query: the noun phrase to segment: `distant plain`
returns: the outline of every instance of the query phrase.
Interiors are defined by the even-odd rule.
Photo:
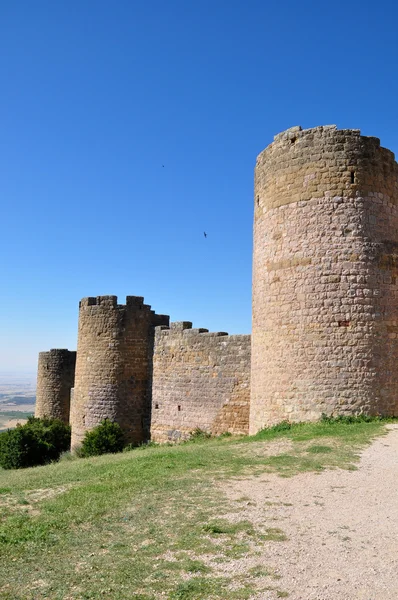
[[[27,419],[30,415],[34,414],[36,397],[35,388],[35,377],[30,373],[26,374],[0,373],[0,431],[10,428],[14,428],[18,423],[25,423]]]

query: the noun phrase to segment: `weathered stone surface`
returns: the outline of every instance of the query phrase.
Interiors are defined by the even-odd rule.
[[[80,303],[76,373],[73,400],[71,407],[72,448],[76,448],[81,443],[86,431],[91,429],[107,418],[120,424],[123,430],[127,442],[140,443],[149,437],[150,401],[154,326],[163,324],[168,326],[169,318],[163,315],[155,315],[148,305],[144,305],[142,297],[128,296],[125,305],[117,305],[117,296],[101,296],[94,298],[85,298]]]
[[[39,352],[35,415],[37,417],[45,417],[58,418],[67,423],[69,422],[70,400],[70,393],[74,383],[76,356],[76,352],[65,349],[51,349],[49,352]]]
[[[316,419],[322,414],[367,414],[398,415],[398,166],[391,151],[381,147],[378,138],[360,136],[360,130],[339,130],[333,125],[304,130],[297,126],[279,134],[258,157],[255,172],[255,199],[253,276],[253,316],[250,411],[249,402],[250,336],[228,336],[222,332],[210,334],[205,329],[192,329],[192,323],[186,321],[169,324],[168,316],[155,315],[140,297],[128,297],[125,305],[118,305],[116,295],[83,299],[80,305],[79,334],[74,397],[71,403],[72,446],[80,445],[85,432],[107,417],[120,423],[128,441],[139,443],[151,435],[154,440],[179,439],[198,427],[214,433],[239,433],[252,432],[281,420],[302,421]],[[63,349],[40,354],[36,414],[67,417],[70,389],[73,385],[72,368]]]
[[[156,328],[153,365],[151,438],[156,441],[164,441],[184,438],[197,427],[214,434],[226,432],[241,434],[248,433],[250,381],[250,335],[236,335],[228,336],[225,332],[208,333],[206,329],[191,329],[192,324],[188,322],[171,323],[170,329]]]
[[[258,156],[255,172],[255,195],[253,285],[252,373],[250,428],[252,434],[265,425],[287,419],[293,421],[316,419],[322,414],[347,414],[360,413],[390,415],[398,415],[398,286],[398,166],[389,150],[381,148],[378,138],[363,137],[358,130],[337,130],[335,126],[304,130],[294,128],[275,137],[275,141]]]

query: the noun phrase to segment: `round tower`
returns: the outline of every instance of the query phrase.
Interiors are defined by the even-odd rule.
[[[250,431],[254,433],[263,427],[283,420],[296,421],[313,420],[325,413],[329,415],[343,414],[398,415],[398,166],[391,151],[381,147],[378,138],[360,136],[360,130],[337,130],[335,125],[305,130],[295,127],[275,136],[274,141],[258,157],[255,170],[252,361]]]
[[[65,349],[51,349],[49,352],[39,352],[37,385],[35,415],[37,417],[48,417],[61,419],[64,423],[69,423],[70,403],[71,388],[73,387],[74,383],[76,356],[76,352]]]
[[[80,445],[87,430],[91,429],[107,418],[118,423],[123,429],[126,442],[141,443],[147,438],[150,418],[150,383],[152,364],[154,325],[168,325],[169,317],[161,315],[156,315],[148,305],[143,304],[143,297],[127,296],[126,305],[117,305],[117,296],[101,296],[94,298],[85,298],[80,302],[76,372],[74,392],[71,408],[72,442],[72,449]]]

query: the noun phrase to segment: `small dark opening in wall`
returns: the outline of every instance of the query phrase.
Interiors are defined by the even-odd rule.
[[[181,411],[181,405],[177,405],[179,406],[177,407],[179,412]]]
[[[341,327],[349,327],[350,323],[350,321],[338,321],[338,326]]]
[[[157,402],[155,405],[155,409],[159,409],[159,405]]]
[[[355,172],[353,171],[351,171],[351,184],[354,184],[355,182]]]
[[[292,137],[290,141],[292,145],[293,144],[295,143],[297,138],[296,137]]]
[[[260,200],[258,194],[256,198],[257,206],[261,205],[260,204]]]

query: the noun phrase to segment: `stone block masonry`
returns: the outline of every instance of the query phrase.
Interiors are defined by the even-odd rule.
[[[250,431],[254,433],[262,427],[287,419],[291,421],[314,420],[323,414],[367,414],[398,415],[398,166],[391,151],[381,147],[378,138],[360,136],[359,130],[338,130],[334,125],[301,131],[298,126],[276,136],[273,143],[258,156],[255,172],[252,359]]]
[[[76,356],[76,352],[65,349],[51,349],[49,352],[39,352],[37,387],[36,396],[35,417],[42,417],[47,416],[53,418],[58,418],[67,424],[69,421],[71,388],[74,384]]]
[[[86,431],[91,429],[107,418],[120,424],[124,432],[126,442],[139,444],[149,437],[148,429],[150,418],[151,396],[150,383],[151,379],[154,327],[158,325],[168,325],[170,317],[155,314],[148,305],[144,305],[142,297],[128,296],[125,305],[118,305],[116,296],[101,296],[94,298],[85,298],[80,302],[76,372],[73,400],[71,408],[72,449],[80,445]]]
[[[78,342],[74,395],[71,403],[72,445],[77,448],[86,433],[106,417],[121,424],[128,442],[140,443],[150,438],[159,441],[186,438],[196,427],[214,433],[252,433],[283,420],[300,421],[317,420],[321,415],[360,414],[398,416],[398,167],[393,153],[381,147],[378,138],[361,136],[359,130],[338,130],[334,125],[304,130],[296,126],[282,133],[258,156],[255,171],[252,336],[211,333],[204,329],[193,329],[190,322],[173,323],[169,329],[169,317],[155,314],[141,297],[127,296],[126,305],[118,305],[116,295],[84,299],[80,302]],[[53,350],[39,357],[37,415],[60,416],[66,421],[72,378],[72,354],[65,350]]]
[[[161,441],[185,439],[196,427],[217,435],[226,432],[238,434],[248,433],[249,423],[250,381],[250,335],[230,335],[220,332],[211,334],[205,329],[192,329],[192,323],[188,322],[171,323],[170,329],[161,327],[156,328],[153,364],[151,437],[153,441]]]

